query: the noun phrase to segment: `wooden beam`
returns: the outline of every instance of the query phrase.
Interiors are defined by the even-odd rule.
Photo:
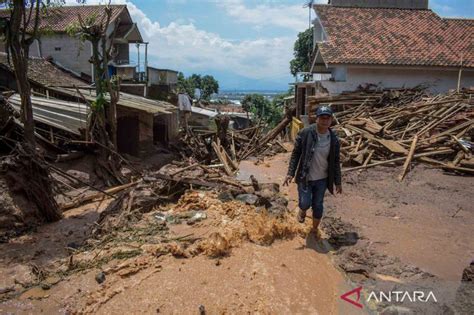
[[[419,136],[415,135],[412,142],[409,153],[404,164],[402,172],[399,177],[398,179],[400,182],[403,181],[404,178],[407,172],[407,170],[412,160],[416,147],[418,139],[418,137]]]

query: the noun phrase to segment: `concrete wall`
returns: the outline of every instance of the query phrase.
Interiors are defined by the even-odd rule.
[[[151,68],[153,67],[148,67],[148,79],[149,85],[166,85],[177,84],[177,73],[172,71],[163,70],[157,69]]]
[[[123,83],[125,84],[121,84],[120,89],[123,92],[131,94],[140,96],[147,97],[147,88],[145,84],[135,84],[133,83],[129,84]]]
[[[127,81],[133,81],[135,77],[136,72],[136,68],[134,67],[116,67],[116,73],[122,80]]]
[[[42,36],[41,41],[41,52],[43,58],[50,57],[63,66],[79,74],[84,73],[90,76],[92,75],[92,69],[89,60],[91,56],[91,45],[89,41],[82,42],[79,40],[71,37],[66,34],[53,34],[55,35]],[[31,47],[30,52],[30,56],[34,56],[39,57],[40,55],[35,42]]]
[[[354,91],[359,85],[363,85],[369,83],[378,85],[384,88],[390,88],[413,87],[422,84],[430,84],[429,90],[434,93],[443,93],[453,89],[457,88],[458,74],[459,70],[429,70],[420,68],[416,69],[410,68],[378,68],[346,67],[346,80],[341,82],[335,81],[321,81],[322,86],[331,94],[338,94],[344,91]],[[462,74],[461,87],[467,87],[474,86],[474,71],[464,69]],[[335,73],[339,72],[343,72],[342,68],[340,71],[335,71]]]

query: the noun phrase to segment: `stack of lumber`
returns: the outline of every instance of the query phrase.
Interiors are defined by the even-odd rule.
[[[412,161],[418,161],[459,173],[474,174],[473,144],[474,126],[474,90],[466,90],[459,93],[442,94],[432,97],[426,96],[422,91],[412,90],[399,90],[379,93],[352,93],[335,97],[313,98],[309,104],[313,108],[324,104],[332,106],[336,105],[336,115],[337,124],[333,129],[339,134],[341,143],[341,159],[344,166],[350,166],[342,171],[357,170],[379,165],[387,165],[395,163],[403,164],[398,180],[403,180]]]

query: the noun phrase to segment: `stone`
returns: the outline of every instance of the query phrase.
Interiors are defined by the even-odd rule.
[[[255,193],[255,189],[251,186],[248,186],[244,187],[244,189],[245,193],[249,194],[253,194]]]
[[[269,190],[274,194],[279,193],[279,184],[275,183],[260,183],[259,185],[261,190]]]
[[[231,192],[229,191],[223,191],[218,194],[218,199],[223,202],[225,202],[232,201],[234,198]]]
[[[272,206],[271,199],[271,198],[264,197],[260,196],[255,204],[257,206],[263,206],[267,209],[271,207]]]
[[[199,311],[200,315],[205,315],[206,313],[206,311],[204,305],[199,305]]]
[[[288,205],[288,201],[285,197],[277,195],[272,201],[277,204],[279,204],[285,207],[289,206]]]
[[[474,280],[474,261],[472,261],[469,266],[464,269],[462,275],[462,281],[465,282],[473,282]]]
[[[105,273],[101,271],[101,273],[100,271],[97,275],[96,273],[95,279],[99,284],[103,283],[106,280]]]
[[[46,283],[41,283],[40,286],[43,290],[47,290],[51,289],[51,285]]]
[[[197,211],[192,217],[187,220],[187,224],[189,225],[193,225],[197,222],[203,221],[202,220],[207,218],[207,214],[205,212],[201,211]]]
[[[281,204],[275,202],[271,202],[271,205],[267,210],[269,214],[277,217],[281,217],[288,211],[287,207]]]
[[[274,194],[271,190],[267,189],[266,189],[259,191],[255,193],[257,195],[264,198],[271,199],[273,198]]]
[[[255,205],[259,199],[259,197],[253,194],[241,194],[236,196],[236,199],[244,203],[251,205]]]

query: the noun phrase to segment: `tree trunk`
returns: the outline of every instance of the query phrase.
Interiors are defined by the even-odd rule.
[[[95,170],[98,176],[109,186],[119,185],[124,183],[124,179],[120,171],[120,162],[119,157],[115,154],[116,142],[116,104],[118,97],[109,85],[111,80],[103,79],[108,77],[107,70],[106,58],[101,60],[99,50],[100,39],[96,38],[91,40],[93,53],[92,59],[95,73],[96,97],[95,105],[91,108],[91,112],[89,122],[89,133],[92,141],[98,143],[97,154],[97,161]],[[104,101],[106,90],[110,90],[110,100],[109,105]]]
[[[11,22],[11,27],[9,39],[11,54],[15,72],[17,86],[21,99],[21,120],[24,125],[24,137],[28,146],[34,150],[35,146],[34,128],[33,111],[31,101],[31,88],[27,77],[28,67],[28,47],[22,44],[20,36],[21,23],[23,14],[25,9],[25,5],[24,1],[15,1]]]
[[[18,186],[22,188],[29,200],[35,203],[38,209],[38,218],[49,222],[59,220],[62,216],[57,203],[54,197],[53,188],[53,184],[49,176],[49,169],[41,156],[37,153],[36,148],[34,128],[33,111],[31,100],[31,88],[28,78],[28,61],[29,47],[37,29],[37,19],[35,22],[35,31],[32,38],[26,39],[26,30],[28,26],[24,20],[25,12],[25,0],[18,0],[13,2],[13,9],[10,22],[10,28],[7,35],[7,48],[11,54],[12,58],[18,91],[21,99],[21,120],[24,126],[23,143],[17,146],[11,163],[7,167],[12,178]],[[30,9],[33,10],[34,6],[32,1]],[[36,1],[37,9],[40,4]]]

